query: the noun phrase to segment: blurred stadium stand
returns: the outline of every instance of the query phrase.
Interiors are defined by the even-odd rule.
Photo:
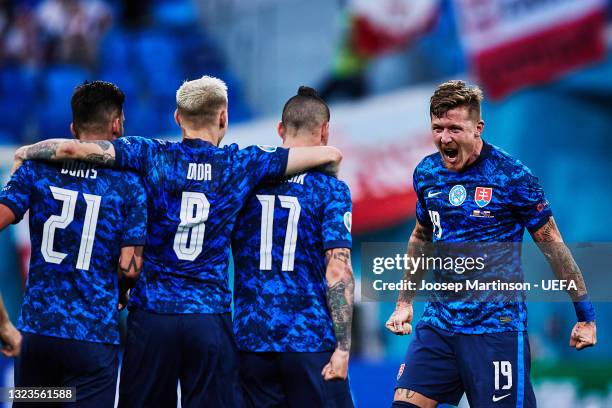
[[[176,137],[178,132],[173,120],[174,92],[182,81],[210,73],[227,81],[230,95],[228,142],[278,144],[275,125],[284,102],[302,83],[321,87],[338,72],[338,61],[343,64],[341,72],[360,72],[365,89],[361,99],[339,98],[332,108],[332,143],[342,148],[346,156],[342,175],[350,183],[356,208],[363,204],[361,222],[355,213],[355,274],[362,274],[359,255],[362,242],[405,242],[413,226],[414,197],[410,188],[412,168],[433,148],[428,138],[428,98],[437,83],[452,77],[469,78],[470,62],[462,46],[457,27],[455,1],[439,0],[436,20],[400,45],[357,65],[343,53],[342,43],[351,24],[350,0],[296,0],[106,1],[113,20],[99,40],[99,54],[94,64],[79,64],[59,59],[47,51],[25,57],[7,56],[6,47],[0,45],[0,167],[5,181],[14,146],[50,137],[69,137],[70,108],[69,101],[74,86],[86,79],[103,79],[117,83],[126,94],[126,134],[156,137]],[[485,138],[523,161],[540,178],[566,242],[612,242],[612,184],[612,149],[607,145],[612,121],[612,70],[610,17],[607,20],[607,55],[572,72],[516,91],[498,100],[487,100],[484,105]],[[555,304],[536,303],[529,306],[533,364],[532,374],[541,408],[612,407],[612,326],[606,323],[612,316],[611,303],[597,303],[599,346],[577,353],[566,346],[574,315],[570,302]],[[358,408],[388,406],[400,360],[410,339],[393,336],[382,329],[394,305],[363,302],[358,306],[351,379]],[[0,234],[0,285],[12,318],[16,318],[20,300],[19,257],[15,250],[18,231]],[[0,2],[0,10],[13,17],[23,7],[35,10],[43,0]],[[0,384],[10,384],[10,361],[0,358]],[[0,39],[7,39],[11,21],[3,27],[0,15]],[[411,203],[398,212],[392,202]],[[380,212],[397,216],[376,220]],[[612,1],[608,1],[608,14],[612,9]],[[416,307],[416,319],[423,311]]]

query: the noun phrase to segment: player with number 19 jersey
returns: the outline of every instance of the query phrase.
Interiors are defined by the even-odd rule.
[[[0,194],[0,203],[10,208],[19,222],[29,208],[30,237],[32,250],[28,280],[19,322],[19,330],[41,335],[92,342],[119,345],[118,283],[117,267],[121,246],[141,246],[145,243],[147,214],[146,196],[139,177],[134,174],[77,162],[50,163],[27,161],[16,172]]]

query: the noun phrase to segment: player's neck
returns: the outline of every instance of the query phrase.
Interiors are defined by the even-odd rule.
[[[113,141],[115,138],[111,135],[103,133],[80,133],[78,139],[81,141],[103,141],[101,140]]]
[[[300,132],[290,135],[288,135],[284,138],[283,145],[284,148],[300,147],[304,147],[321,146],[320,138],[316,138],[313,134],[309,132],[305,133],[298,133]]]
[[[473,153],[468,160],[466,166],[470,166],[472,164],[479,158],[483,148],[484,144],[482,138],[478,138],[478,142],[476,148]]]
[[[182,128],[182,140],[191,139],[197,139],[209,142],[215,146],[218,146],[219,142],[223,135],[218,135],[217,132],[213,131],[209,129],[201,128],[203,129],[190,129]]]

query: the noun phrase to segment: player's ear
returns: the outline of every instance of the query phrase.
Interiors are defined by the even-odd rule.
[[[112,123],[112,127],[111,132],[112,130],[112,135],[116,137],[116,138],[120,138],[123,134],[122,118],[123,117],[119,116],[113,120]]]
[[[224,129],[227,127],[228,123],[228,114],[226,109],[222,109],[219,116],[219,127],[220,129]]]
[[[278,134],[283,141],[284,143],[285,139],[285,129],[283,124],[280,120],[277,126],[277,130]]]
[[[329,122],[324,122],[321,128],[321,143],[323,146],[327,146],[329,137]]]
[[[482,133],[484,129],[484,125],[485,125],[483,120],[482,119],[478,121],[476,128],[476,133],[479,135],[477,136],[481,136]]]
[[[77,139],[79,139],[76,129],[76,128],[73,122],[71,122],[70,125],[70,130],[73,136]]]
[[[174,112],[174,118],[176,123],[180,128],[181,126],[180,119],[178,110],[177,108]]]

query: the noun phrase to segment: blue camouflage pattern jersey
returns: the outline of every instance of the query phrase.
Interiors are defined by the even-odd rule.
[[[0,203],[10,208],[19,223],[28,209],[31,246],[30,268],[18,327],[23,331],[49,336],[103,343],[119,344],[118,279],[118,262],[122,246],[141,246],[145,244],[147,211],[145,192],[139,177],[135,174],[73,161],[50,163],[26,161],[16,172],[0,194]]]
[[[491,251],[483,269],[466,272],[461,278],[486,282],[498,280],[505,282],[523,282],[523,273],[520,258],[520,245],[526,227],[531,233],[544,225],[552,214],[550,207],[538,180],[527,167],[500,149],[485,142],[480,155],[465,171],[455,172],[447,170],[439,153],[432,154],[423,159],[414,171],[413,184],[417,195],[416,216],[420,224],[433,230],[433,244],[444,244],[471,243],[515,243],[495,246],[486,244],[481,247]],[[495,300],[495,293],[489,292],[489,301],[451,301],[442,291],[433,293],[425,308],[422,320],[440,328],[461,333],[479,333],[527,330],[527,311],[521,295],[510,302]],[[456,281],[459,276],[452,271],[434,270],[434,280],[441,282]],[[471,248],[471,254],[481,256],[483,250]],[[475,299],[479,296],[470,292],[470,299]]]
[[[241,150],[234,144],[220,148],[202,139],[186,139],[180,143],[136,137],[124,137],[114,142],[117,167],[137,171],[142,177],[148,197],[148,231],[143,271],[131,295],[129,306],[159,313],[178,314],[201,313],[231,313],[231,294],[228,281],[228,269],[231,233],[237,216],[255,186],[265,179],[278,179],[284,176],[288,159],[288,150],[283,148],[251,146]]]
[[[234,281],[234,330],[239,349],[254,352],[317,352],[333,350],[336,345],[333,323],[327,305],[327,293],[325,251],[334,248],[351,248],[351,197],[347,185],[335,178],[319,172],[306,172],[287,179],[283,182],[259,187],[246,204],[235,226],[232,238],[235,276]]]

